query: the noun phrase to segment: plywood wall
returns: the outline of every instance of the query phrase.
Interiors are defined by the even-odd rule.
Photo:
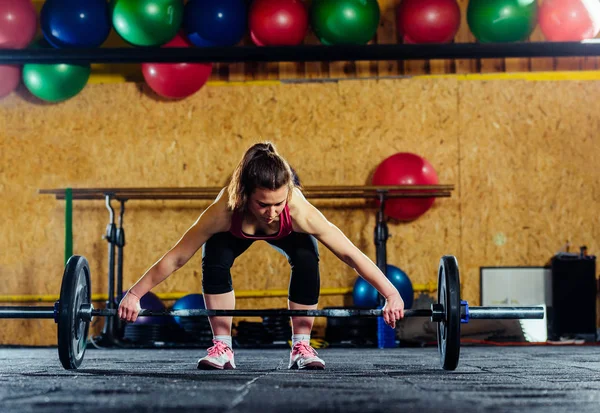
[[[88,86],[79,96],[59,105],[45,105],[28,98],[23,91],[0,102],[0,219],[3,228],[0,243],[0,294],[57,294],[60,288],[64,249],[64,202],[36,193],[40,188],[156,186],[222,186],[247,147],[258,140],[271,139],[294,166],[305,185],[366,185],[373,171],[385,157],[401,151],[414,152],[428,159],[435,166],[441,182],[457,186],[451,199],[438,199],[429,213],[411,223],[390,222],[388,262],[404,269],[414,283],[436,282],[438,259],[444,254],[456,254],[462,269],[463,297],[475,305],[479,299],[479,267],[498,265],[543,265],[568,240],[575,246],[586,244],[592,254],[599,251],[600,229],[595,224],[600,193],[600,170],[594,165],[600,151],[594,142],[598,124],[600,82],[460,81],[456,79],[408,79],[400,80],[353,80],[325,83],[225,87],[209,86],[185,101],[166,102],[156,99],[144,86],[130,83]],[[128,201],[124,221],[126,236],[124,279],[126,288],[173,245],[207,205],[201,201]],[[102,239],[109,217],[102,201],[74,201],[74,253],[89,257],[94,293],[107,292],[107,243]],[[239,290],[288,288],[289,266],[283,257],[263,243],[255,243],[233,268],[234,287]],[[371,203],[360,201],[313,201],[365,253],[374,259],[373,233],[376,211]],[[55,344],[55,327],[51,321],[3,320],[0,343]],[[201,292],[201,257],[198,253],[186,266],[153,291],[158,292]],[[322,287],[351,287],[357,275],[322,246]],[[285,298],[238,299],[238,308],[285,307]],[[322,298],[321,306],[351,304],[342,296]]]

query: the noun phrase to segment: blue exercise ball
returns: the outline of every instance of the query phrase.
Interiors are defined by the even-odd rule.
[[[89,48],[100,47],[109,36],[111,28],[111,21],[108,3],[104,0],[46,0],[42,7],[40,14],[40,26],[45,39],[55,48]]]
[[[185,5],[184,14],[183,26],[186,37],[196,46],[201,47],[233,46],[240,42],[244,36],[247,30],[248,10],[245,0],[191,0]]]
[[[387,277],[400,293],[405,305],[405,309],[409,309],[412,307],[414,299],[414,292],[412,284],[408,276],[404,271],[397,267],[392,265],[387,265]]]
[[[405,309],[409,309],[412,307],[414,299],[414,292],[412,284],[407,274],[398,267],[387,264],[387,277],[399,292],[405,304]],[[356,307],[375,308],[379,307],[379,293],[373,286],[361,277],[357,277],[353,289],[353,302]]]
[[[353,298],[354,306],[358,307],[373,308],[377,308],[379,305],[379,294],[377,290],[369,283],[360,276],[356,279],[353,290]]]
[[[205,309],[205,303],[202,294],[188,294],[175,302],[171,310],[184,310],[201,309]],[[183,320],[186,318],[175,316],[174,318],[177,323],[181,325]]]

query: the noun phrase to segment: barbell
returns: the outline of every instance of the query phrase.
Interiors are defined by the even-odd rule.
[[[52,307],[24,306],[0,307],[0,318],[31,319],[54,319],[57,325],[58,352],[61,363],[66,370],[76,369],[81,365],[85,353],[90,322],[94,316],[117,317],[117,309],[94,309],[91,300],[91,278],[89,264],[86,257],[75,255],[70,257],[65,266],[59,299]],[[437,322],[437,340],[441,366],[445,370],[455,370],[458,366],[460,351],[460,325],[472,319],[544,319],[544,307],[469,307],[467,301],[460,301],[460,283],[458,263],[454,256],[446,255],[441,258],[438,271],[438,300],[428,309],[405,309],[405,317],[429,317],[433,322]],[[200,309],[161,311],[140,310],[139,316],[166,316],[189,317],[224,316],[300,316],[323,317],[382,317],[382,309],[349,309],[300,310],[263,309],[247,310],[214,310]]]

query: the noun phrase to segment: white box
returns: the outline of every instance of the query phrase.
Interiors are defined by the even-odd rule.
[[[480,267],[480,296],[481,306],[504,306],[511,307],[534,306],[543,306],[545,309],[552,306],[552,273],[550,267]],[[545,310],[544,318],[540,320],[519,320],[526,339],[531,342],[546,342],[548,335],[548,326],[547,315]]]

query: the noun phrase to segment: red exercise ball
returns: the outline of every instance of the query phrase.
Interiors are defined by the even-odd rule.
[[[461,13],[460,8],[456,0],[403,0],[397,10],[397,14],[398,28],[404,37],[410,39],[409,43],[448,43],[452,41],[459,29],[461,21]]]
[[[35,36],[38,25],[38,18],[36,10],[31,0],[0,0],[0,49],[24,49],[31,43]]]
[[[143,75],[146,82],[158,95],[168,98],[179,99],[187,97],[197,92],[208,80],[212,71],[212,64],[196,63],[142,63],[142,69]],[[176,37],[161,47],[192,47],[180,32]]]
[[[302,0],[255,0],[252,4],[249,13],[249,28],[251,37],[254,43],[259,46],[277,46],[298,45],[302,43],[306,35],[308,28],[308,12]]]
[[[19,86],[21,79],[21,66],[5,65],[0,65],[0,98],[7,96],[12,92]]]
[[[597,0],[545,0],[542,4],[539,10],[539,22],[541,30],[547,40],[552,41],[580,41],[596,37],[600,30],[600,2]]]
[[[394,154],[380,163],[375,172],[372,181],[374,185],[437,185],[439,182],[436,172],[431,164],[425,159],[415,154],[402,152]],[[416,219],[430,209],[434,202],[435,198],[391,198],[387,200],[384,211],[386,215],[401,221],[410,221]]]

